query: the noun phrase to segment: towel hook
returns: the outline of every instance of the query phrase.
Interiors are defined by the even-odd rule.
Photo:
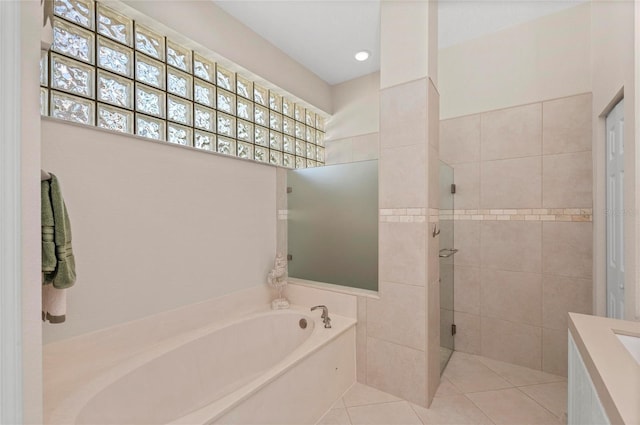
[[[440,234],[441,230],[437,228],[437,225],[434,225],[432,236],[434,238]]]

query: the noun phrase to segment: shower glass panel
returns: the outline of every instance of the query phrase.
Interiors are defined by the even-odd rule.
[[[454,348],[454,258],[456,250],[454,248],[454,222],[453,218],[454,200],[453,188],[454,180],[454,169],[440,160],[440,233],[439,237],[440,261],[440,290],[441,336],[441,371],[442,373],[451,356]]]
[[[378,162],[375,160],[288,171],[287,182],[288,188],[288,235],[289,273],[290,277],[376,291],[378,287]]]

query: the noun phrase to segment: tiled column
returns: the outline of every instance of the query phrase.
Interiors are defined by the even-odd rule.
[[[379,235],[379,285],[380,299],[367,299],[366,364],[366,383],[423,406],[429,406],[439,382],[439,317],[438,238],[432,234],[438,226],[438,152],[439,102],[435,76],[437,52],[436,41],[437,2],[381,2],[381,56],[379,202],[380,212]]]

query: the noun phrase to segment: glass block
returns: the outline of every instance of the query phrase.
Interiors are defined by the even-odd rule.
[[[270,114],[270,128],[273,130],[282,131],[282,122],[283,118],[281,114],[277,113],[278,112],[271,111]]]
[[[157,140],[165,140],[165,121],[158,119],[138,114],[136,114],[136,134],[140,136],[149,138]]]
[[[40,87],[40,112],[41,116],[48,116],[49,112],[49,100],[48,89]]]
[[[218,63],[217,67],[216,80],[216,85],[227,90],[231,91],[235,91],[235,73],[232,72],[222,67]]]
[[[255,126],[255,137],[254,142],[257,146],[258,145],[267,147],[269,144],[269,130],[266,128],[258,126]]]
[[[282,111],[284,115],[290,117],[294,117],[294,103],[285,97],[284,96],[282,103]]]
[[[325,160],[325,148],[318,146],[316,148],[316,157],[317,161],[324,162]]]
[[[236,96],[233,94],[225,90],[219,88],[217,91],[217,109],[230,114],[234,114],[236,111]]]
[[[133,21],[129,18],[124,16],[98,2],[97,11],[97,32],[105,36],[131,47],[133,39]]]
[[[301,123],[296,121],[295,124],[295,137],[300,139],[304,139],[306,135],[305,125]]]
[[[215,151],[216,141],[216,135],[196,130],[194,133],[194,146],[199,149],[207,150],[211,151]]]
[[[211,82],[214,80],[215,64],[211,61],[207,59],[196,53],[194,53],[194,75],[199,78]]]
[[[234,140],[221,137],[218,137],[217,142],[217,151],[223,154],[235,156],[236,154],[236,141]]]
[[[296,104],[295,107],[295,115],[294,117],[296,121],[304,122],[306,116],[304,107],[298,104]]]
[[[276,93],[270,91],[269,98],[269,105],[270,109],[274,111],[281,112],[282,108],[282,96]]]
[[[316,130],[316,139],[315,141],[318,146],[324,146],[324,141],[325,133],[319,130]]]
[[[256,161],[261,162],[268,163],[269,161],[269,149],[264,147],[259,146],[255,146],[255,153],[254,151],[255,159]]]
[[[262,106],[256,104],[255,106],[254,115],[255,119],[255,123],[260,125],[267,126],[269,125],[269,113],[268,109]]]
[[[325,130],[325,121],[323,117],[318,114],[316,116],[316,129],[323,131]]]
[[[135,30],[135,41],[136,39],[135,47],[137,51],[144,53],[152,57],[160,60],[164,60],[165,48],[165,37],[143,26],[136,23]]]
[[[283,137],[283,150],[288,153],[292,153],[291,154],[295,153],[295,141],[292,137],[285,135]]]
[[[98,36],[98,66],[103,68],[128,77],[133,79],[133,50],[110,41],[104,37]]]
[[[313,128],[308,126],[306,128],[306,134],[305,138],[307,142],[315,142],[315,132]]]
[[[98,104],[97,111],[97,119],[98,123],[97,126],[102,128],[127,133],[133,133],[134,120],[134,116],[133,112],[105,105]]]
[[[191,51],[168,40],[167,41],[167,45],[166,62],[170,65],[187,72],[191,72],[191,65],[192,61],[191,56]]]
[[[270,153],[270,162],[271,164],[281,166],[283,161],[283,156],[282,152],[271,150]]]
[[[152,59],[140,54],[136,54],[135,76],[136,80],[153,86],[162,89],[165,87],[165,65],[158,61]]]
[[[306,168],[306,162],[305,158],[296,156],[295,159],[295,168],[298,169]]]
[[[294,120],[290,118],[284,117],[283,119],[282,128],[284,133],[290,135],[295,135],[295,127]]]
[[[60,92],[52,91],[51,94],[51,116],[57,118],[73,122],[90,125],[94,125],[95,106],[95,102],[82,98],[70,95],[64,94]]]
[[[254,117],[253,102],[246,100],[241,97],[237,97],[237,117],[240,118],[251,121],[253,121]]]
[[[165,93],[155,89],[136,83],[135,90],[136,88],[136,110],[139,112],[164,118],[165,114]]]
[[[282,134],[271,130],[270,135],[270,148],[273,149],[281,151],[283,148],[283,138]]]
[[[54,15],[64,18],[72,22],[90,29],[94,28],[94,0],[55,0],[53,6],[53,11]]]
[[[316,163],[314,160],[307,159],[306,164],[307,168],[315,168],[317,164]]]
[[[235,137],[236,124],[236,120],[234,117],[221,113],[217,113],[217,133],[224,136]]]
[[[167,142],[173,143],[185,146],[192,146],[192,129],[190,128],[172,123],[168,123],[167,128]]]
[[[236,89],[237,94],[245,98],[252,100],[253,98],[253,82],[237,74]]]
[[[133,109],[133,81],[115,75],[98,69],[97,90],[97,98],[99,101],[109,103],[123,108]]]
[[[306,113],[306,125],[308,126],[315,127],[315,114],[311,111],[307,110]]]
[[[88,31],[67,23],[57,18],[53,18],[53,42],[50,50],[55,51],[88,63],[94,64],[94,34]]]
[[[194,101],[203,105],[211,107],[215,107],[215,97],[216,90],[214,86],[210,84],[197,80],[195,80],[194,85]]]
[[[167,91],[174,94],[181,96],[188,99],[192,99],[193,78],[189,75],[185,73],[169,68],[167,71]]]
[[[241,120],[237,120],[237,138],[249,142],[253,142],[254,134],[254,125],[249,122]]]
[[[94,67],[85,64],[54,53],[51,53],[51,87],[55,89],[62,90],[74,94],[92,98],[94,97],[94,91],[95,71]]]
[[[237,156],[241,158],[250,159],[254,159],[254,144],[239,141],[237,144]]]
[[[310,143],[306,143],[306,157],[309,159],[314,159],[315,161],[316,155],[316,147],[314,144]]]
[[[306,143],[302,140],[296,139],[295,142],[295,155],[298,156],[306,157]]]
[[[193,104],[190,102],[174,96],[168,94],[167,99],[167,119],[172,121],[191,126],[192,124],[192,108]]]
[[[295,162],[294,156],[286,153],[284,154],[283,155],[283,160],[282,165],[285,167],[290,168],[294,168],[295,164],[294,160]]]
[[[49,63],[48,56],[48,51],[46,50],[41,50],[40,63],[40,85],[43,86],[48,86],[48,61]]]
[[[215,110],[207,108],[198,105],[194,105],[194,127],[202,129],[207,131],[214,132],[215,130],[216,122],[215,118],[216,114]]]
[[[264,106],[268,108],[269,104],[268,90],[256,84],[254,84],[254,100],[255,102]]]

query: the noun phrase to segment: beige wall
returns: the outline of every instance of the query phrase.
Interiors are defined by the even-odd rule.
[[[41,298],[41,267],[40,192],[39,172],[40,162],[39,73],[41,10],[39,1],[31,0],[20,2],[21,21],[20,26],[20,48],[22,61],[20,65],[22,102],[21,107],[21,161],[22,183],[21,193],[22,225],[22,312],[23,316],[22,327],[23,404],[24,408],[23,422],[27,424],[42,424],[42,349]]]
[[[591,94],[573,96],[441,121],[441,159],[454,167],[456,190],[454,211],[441,211],[445,216],[455,214],[455,246],[459,251],[455,257],[454,311],[458,331],[455,342],[455,349],[557,374],[566,374],[567,312],[592,313],[592,222]]]
[[[59,177],[71,219],[78,277],[76,285],[68,291],[68,321],[62,325],[46,325],[44,331],[45,342],[63,339],[265,283],[266,275],[272,266],[276,245],[276,167],[206,153],[192,149],[45,119],[43,123],[42,166]]]
[[[379,141],[380,99],[380,73],[377,72],[332,86],[332,94],[334,115],[327,121],[326,134],[326,164],[335,164],[374,159],[378,159]]]
[[[441,115],[444,119],[524,104],[591,91],[591,61],[590,38],[591,2],[573,8],[444,49],[439,51],[439,88],[441,96]],[[617,23],[612,23],[613,31],[617,31]]]
[[[380,88],[380,73],[377,72],[335,85],[331,87],[333,115],[327,122],[326,140],[337,140],[360,135],[379,132],[380,110],[379,92]]]
[[[593,80],[593,112],[594,192],[594,250],[595,306],[597,314],[606,315],[605,222],[605,138],[605,117],[610,110],[623,96],[625,100],[625,181],[624,196],[625,208],[624,221],[625,243],[625,317],[630,320],[640,320],[640,308],[636,308],[636,300],[640,292],[637,280],[637,268],[640,264],[637,257],[638,251],[637,231],[636,227],[638,211],[636,195],[638,184],[636,177],[637,163],[635,141],[636,130],[635,77],[634,69],[637,52],[634,48],[634,2],[601,1],[592,3],[591,38]]]
[[[287,91],[313,106],[327,113],[331,113],[331,99],[330,86],[317,76],[211,2],[194,0],[162,1],[127,0],[123,2],[135,10],[129,13],[133,18],[138,18],[136,11],[144,15],[139,17],[140,23],[150,18],[166,26],[177,34],[194,41],[282,89]]]

